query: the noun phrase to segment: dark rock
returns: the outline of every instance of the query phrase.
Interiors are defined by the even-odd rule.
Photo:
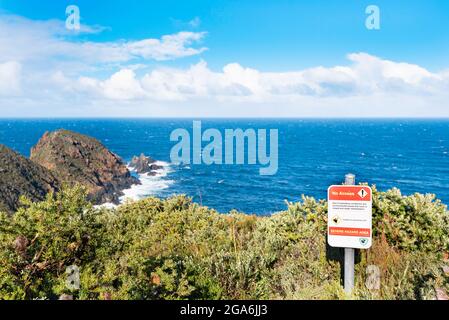
[[[155,165],[157,164],[153,164],[151,165],[150,166],[150,170],[152,171],[159,170],[164,168],[163,166]]]
[[[134,171],[140,174],[149,173],[153,170],[158,170],[156,169],[152,169],[158,167],[158,168],[162,168],[162,167],[155,165],[155,160],[150,157],[145,156],[143,153],[139,156],[140,157],[134,156],[132,159],[129,165]]]
[[[3,145],[0,145],[0,211],[11,213],[15,212],[19,206],[19,198],[23,195],[33,201],[41,201],[45,199],[46,193],[60,190],[60,184],[57,178],[47,169],[37,163],[33,162]]]
[[[54,173],[62,183],[72,186],[78,184],[85,186],[88,191],[90,200],[97,204],[101,204],[106,202],[119,203],[119,197],[123,195],[122,190],[140,182],[132,176],[126,166],[118,156],[111,152],[96,139],[77,133],[66,130],[59,130],[51,133],[47,132],[32,149],[30,158],[33,162],[38,163]]]

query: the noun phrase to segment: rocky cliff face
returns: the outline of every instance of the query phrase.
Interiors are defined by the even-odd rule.
[[[48,192],[59,190],[60,184],[54,175],[47,169],[33,162],[3,145],[0,145],[0,211],[5,211],[11,213],[17,210],[19,197],[23,195],[34,201],[39,201],[43,200]]]
[[[118,203],[119,197],[124,194],[120,191],[127,188],[134,184],[140,183],[137,179],[131,176],[130,172],[120,158],[105,147],[97,140],[90,137],[66,130],[59,130],[51,133],[47,132],[32,149],[30,159],[34,162],[39,164],[51,171],[61,182],[69,185],[80,184],[86,186],[88,190],[90,200],[98,204],[107,202]]]

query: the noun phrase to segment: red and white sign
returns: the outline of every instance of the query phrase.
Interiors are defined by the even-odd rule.
[[[372,191],[370,187],[366,186],[356,186],[339,185],[329,187],[328,192],[328,244],[333,247],[350,248],[367,249],[371,247],[372,243]]]

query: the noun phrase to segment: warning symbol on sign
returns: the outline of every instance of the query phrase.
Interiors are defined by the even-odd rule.
[[[340,217],[336,216],[334,216],[333,221],[335,224],[339,224],[340,220]]]
[[[372,191],[370,187],[366,186],[341,185],[331,186],[328,190],[328,244],[333,247],[367,249],[371,247],[372,243]]]
[[[358,193],[358,194],[362,199],[366,197],[368,195],[368,191],[367,193],[364,189],[361,189]]]

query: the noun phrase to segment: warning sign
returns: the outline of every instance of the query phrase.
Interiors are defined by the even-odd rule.
[[[370,187],[366,186],[353,186],[340,185],[336,186],[331,186],[328,190],[328,242],[330,246],[335,247],[350,248],[367,249],[371,247],[372,241],[372,191]]]

